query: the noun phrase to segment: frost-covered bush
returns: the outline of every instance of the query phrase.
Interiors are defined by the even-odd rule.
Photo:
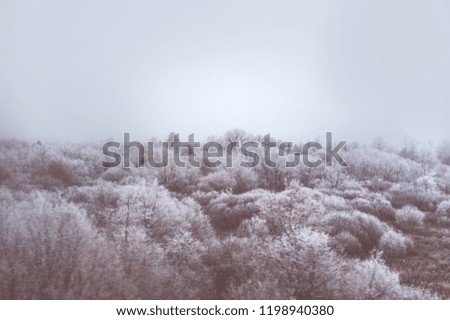
[[[216,198],[220,195],[220,193],[215,191],[210,192],[198,191],[197,191],[192,194],[192,198],[196,200],[202,207],[206,207],[210,202],[212,200]]]
[[[334,237],[337,247],[338,250],[341,251],[350,256],[360,256],[364,254],[364,252],[361,244],[357,238],[349,232],[347,231],[342,231],[335,235]]]
[[[391,187],[392,183],[383,179],[379,177],[375,177],[371,179],[364,182],[364,186],[368,188],[370,191],[375,192],[384,192],[388,190]]]
[[[288,230],[295,229],[296,226],[314,225],[320,222],[326,211],[325,204],[327,203],[323,200],[327,197],[320,192],[309,188],[302,187],[297,183],[293,182],[283,191],[278,193],[262,192],[258,195],[258,206],[260,211],[260,215],[265,218],[271,234],[275,235],[279,235]]]
[[[437,221],[440,223],[450,223],[450,200],[448,200],[441,202],[438,206],[436,212],[437,217]]]
[[[390,270],[389,268],[381,258],[379,254],[368,259],[355,263],[351,271],[346,274],[347,279],[354,285],[347,289],[345,296],[346,299],[419,299],[434,299],[438,298],[436,295],[426,290],[405,286],[400,284],[399,275]]]
[[[187,232],[191,234],[195,237],[203,238],[212,236],[213,232],[208,218],[202,212],[200,205],[191,198],[186,197],[181,200],[172,197],[166,189],[160,186],[142,181],[141,184],[121,186],[117,189],[120,194],[119,207],[114,213],[113,221],[119,229],[125,229],[129,226],[134,225],[138,225],[143,227],[148,237],[153,241],[162,243],[166,243],[176,235],[182,232]]]
[[[198,190],[199,181],[200,177],[200,170],[189,166],[185,168],[181,167],[178,167],[173,163],[170,160],[167,166],[156,168],[149,168],[154,176],[157,180],[159,184],[163,186],[170,191],[176,193],[180,195],[191,195],[193,192]],[[187,159],[184,160],[187,162]]]
[[[389,191],[389,198],[394,208],[400,208],[407,205],[412,205],[418,208],[423,211],[435,211],[439,202],[442,200],[442,194],[435,188],[433,188],[430,184],[430,188],[426,189],[423,180],[420,186],[417,182],[413,184],[407,183],[395,184]]]
[[[60,160],[52,160],[45,164],[45,169],[38,174],[32,176],[33,183],[41,188],[48,190],[54,190],[66,187],[77,184],[77,178],[75,174],[76,169],[71,166],[71,164],[66,161]]]
[[[116,208],[104,217],[109,221],[104,228],[95,227],[93,218],[87,216],[83,207],[88,207],[90,201],[96,197],[95,190],[84,190],[89,195],[88,202],[68,203],[55,193],[39,192],[24,195],[0,189],[0,257],[0,278],[9,280],[0,283],[0,298],[21,299],[33,298],[82,299],[117,299],[206,298],[211,296],[212,282],[207,280],[208,270],[203,263],[202,256],[209,242],[216,238],[208,218],[201,211],[199,204],[190,198],[174,199],[162,186],[139,184],[127,186],[115,186],[120,197]],[[99,210],[90,214],[99,215],[106,209]]]
[[[277,165],[274,167],[269,167],[262,163],[257,167],[255,168],[255,172],[258,177],[257,182],[258,180],[258,188],[279,192],[284,190],[287,185],[286,181],[287,175],[287,171],[283,164],[277,162]]]
[[[105,242],[96,232],[83,212],[73,205],[67,203],[55,195],[46,193],[32,193],[23,201],[17,201],[10,199],[9,203],[2,201],[0,232],[0,255],[2,259],[0,265],[0,299],[88,299],[97,297],[110,298],[115,296],[113,290],[118,290],[118,282],[114,283],[118,275],[119,269],[112,258],[111,245]],[[20,210],[20,214],[14,213]]]
[[[235,183],[232,188],[232,192],[235,194],[239,194],[247,192],[257,188],[258,184],[258,176],[252,169],[246,168],[237,167],[232,169],[231,175]]]
[[[353,209],[364,212],[368,213],[372,213],[374,210],[372,203],[368,200],[363,198],[356,198],[352,200],[351,199],[351,204],[353,208]]]
[[[339,187],[333,190],[333,194],[341,197],[347,200],[352,200],[356,198],[366,198],[370,196],[371,192],[362,185],[361,181],[356,180],[351,177],[347,177],[339,186]]]
[[[170,278],[164,279],[166,283],[162,291],[164,299],[170,298],[171,299],[207,299],[215,296],[215,292],[214,283],[211,270],[205,262],[205,257],[209,251],[209,247],[217,241],[214,237],[210,237],[206,242],[192,236],[189,232],[181,231],[174,236],[164,247],[160,254],[162,258],[167,270],[163,273],[169,274]],[[148,277],[146,280],[151,283],[152,278],[160,279],[160,275],[156,274],[152,277]],[[151,291],[146,295],[150,297],[154,296]],[[139,276],[137,272],[135,276]]]
[[[395,218],[395,210],[389,201],[383,197],[378,195],[377,195],[372,198],[373,210],[375,211],[371,212],[371,213],[378,217],[379,219],[384,220],[394,220]]]
[[[425,215],[422,211],[413,206],[407,205],[409,206],[405,206],[396,212],[395,217],[396,223],[401,226],[406,228],[410,228],[423,226]]]
[[[72,187],[66,190],[65,195],[68,200],[84,208],[87,212],[88,216],[97,227],[104,228],[111,226],[112,221],[111,217],[118,208],[121,195],[117,187],[112,183],[101,180],[99,180],[97,184],[93,186]]]
[[[442,165],[435,167],[435,175],[436,183],[440,191],[446,194],[450,194],[450,166]]]
[[[235,295],[230,293],[230,288],[238,285],[251,277],[254,271],[253,264],[254,262],[253,257],[255,257],[257,252],[254,244],[247,239],[229,236],[220,240],[216,239],[212,239],[208,244],[207,248],[202,255],[202,263],[209,272],[205,274],[208,281],[212,281],[213,291],[207,298],[212,299],[236,299]]]
[[[255,216],[250,219],[244,220],[237,231],[237,235],[241,237],[250,238],[255,238],[264,239],[268,237],[270,233],[268,225],[266,220],[258,216]],[[260,241],[262,240],[257,240]]]
[[[369,258],[365,260],[344,258],[331,249],[329,237],[322,233],[314,231],[308,228],[301,228],[266,243],[259,243],[249,254],[252,258],[250,262],[251,272],[239,283],[232,283],[227,291],[226,298],[245,299],[386,299],[437,298],[427,291],[408,287],[400,284],[398,275],[390,270],[379,256]]]
[[[104,171],[101,176],[103,180],[111,182],[120,183],[122,179],[123,179],[129,175],[130,170],[125,169],[121,167],[115,167],[113,168],[109,168]]]
[[[351,205],[344,198],[337,196],[331,195],[333,196],[325,196],[323,200],[323,204],[325,207],[327,211],[342,211],[349,210],[351,209]]]
[[[352,207],[356,210],[368,213],[377,217],[382,220],[393,220],[395,217],[395,210],[392,206],[390,202],[383,197],[378,195],[373,195],[368,198],[370,199],[356,198],[351,201]]]
[[[380,184],[380,180],[385,182],[394,183],[402,181],[407,181],[418,176],[419,169],[419,164],[413,161],[405,159],[393,153],[370,149],[357,149],[348,154],[348,161],[350,174],[360,181],[372,181],[377,184],[369,183],[367,187],[376,189]]]
[[[339,295],[341,287],[341,277],[342,269],[341,258],[331,250],[328,244],[328,237],[324,234],[307,228],[296,230],[266,244],[260,244],[261,247],[254,251],[252,266],[254,271],[242,282],[231,287],[229,291],[229,297],[234,297],[240,299],[294,299],[331,299]]]
[[[381,222],[378,218],[359,211],[348,211],[346,212],[338,212],[328,215],[325,219],[325,223],[328,229],[328,231],[332,236],[336,236],[341,233],[348,233],[357,239],[361,245],[363,255],[367,255],[371,250],[377,246],[381,237],[389,228],[385,223]]]
[[[204,208],[205,212],[211,220],[211,223],[216,230],[220,232],[228,232],[235,231],[243,221],[252,217],[260,211],[256,202],[259,196],[253,192],[237,195],[225,193],[221,194],[209,202],[208,205]]]
[[[392,230],[390,230],[383,234],[380,240],[377,248],[383,252],[384,257],[389,258],[401,258],[406,256],[408,252],[412,247],[412,240],[399,233]]]
[[[224,170],[220,170],[209,174],[201,178],[199,184],[199,189],[203,191],[208,192],[213,191],[220,192],[228,190],[231,191],[236,186],[236,182],[230,173],[230,172]]]
[[[351,189],[349,190],[343,190],[343,191],[339,193],[342,197],[348,200],[352,200],[356,198],[363,198],[367,196],[367,192],[366,190],[358,189]]]

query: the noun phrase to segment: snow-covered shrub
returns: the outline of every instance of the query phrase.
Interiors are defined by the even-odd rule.
[[[394,208],[400,208],[407,205],[412,205],[418,208],[423,211],[435,211],[439,202],[442,200],[442,193],[435,188],[431,187],[427,190],[424,186],[424,181],[421,181],[421,186],[417,183],[412,184],[408,183],[395,184],[389,191],[389,198]]]
[[[0,264],[0,299],[74,299],[99,297],[106,298],[114,297],[114,293],[111,289],[120,290],[114,284],[119,269],[112,258],[111,245],[107,243],[98,235],[83,211],[73,204],[69,204],[54,194],[39,192],[35,192],[28,195],[27,199],[19,202],[13,201],[8,204],[2,201],[0,232],[0,254],[2,258]],[[17,210],[21,214],[14,214]]]
[[[231,175],[235,183],[232,188],[232,192],[235,194],[239,194],[247,192],[257,188],[258,182],[258,176],[254,171],[247,168],[236,167],[231,170]]]
[[[370,212],[379,218],[379,219],[384,220],[394,220],[395,218],[395,210],[389,201],[383,197],[378,195],[376,195],[371,199],[374,211]]]
[[[118,183],[128,175],[130,171],[129,169],[127,170],[121,167],[115,167],[113,168],[109,168],[104,171],[101,176],[102,179],[106,181]]]
[[[353,209],[367,213],[372,213],[374,210],[372,203],[368,200],[363,198],[356,198],[351,201],[351,204],[353,208]]]
[[[220,194],[218,197],[210,201],[208,205],[204,208],[205,212],[211,219],[211,223],[216,230],[222,232],[226,232],[235,231],[243,221],[252,217],[260,211],[256,202],[259,196],[253,192],[237,195],[225,193]]]
[[[342,259],[334,252],[330,248],[328,244],[329,240],[325,234],[313,231],[308,228],[301,228],[288,233],[265,244],[261,242],[253,253],[252,273],[239,284],[232,286],[229,291],[229,297],[234,297],[240,299],[266,299],[270,297],[274,299],[331,299],[340,295],[341,283],[342,263]]]
[[[282,164],[277,162],[276,167],[269,167],[262,163],[257,167],[255,168],[255,172],[258,177],[258,187],[264,189],[279,192],[284,190],[287,185],[286,181],[287,175],[287,169]]]
[[[407,205],[402,208],[396,212],[395,217],[396,223],[401,226],[404,227],[408,228],[417,227],[423,226],[425,215],[422,211],[413,206]]]
[[[395,210],[392,206],[390,202],[383,197],[378,195],[373,195],[368,199],[356,198],[351,201],[351,204],[355,210],[365,212],[375,216],[382,220],[393,220],[395,216]]]
[[[220,193],[215,191],[210,192],[200,191],[196,191],[191,195],[193,199],[195,199],[200,205],[204,207],[208,205],[210,202],[212,200],[216,198],[220,195]]]
[[[369,182],[371,181],[382,181],[392,183],[408,180],[417,176],[419,171],[419,165],[413,161],[404,159],[397,154],[386,152],[382,152],[378,150],[368,149],[357,149],[348,154],[349,173],[357,179],[363,181],[369,181],[368,187],[375,187],[375,190],[380,183],[381,182],[376,182],[377,186]]]
[[[207,248],[203,253],[202,258],[202,262],[209,272],[205,273],[208,281],[212,281],[213,291],[206,297],[209,299],[226,299],[237,298],[232,294],[230,295],[229,288],[239,284],[250,278],[254,270],[253,265],[255,261],[253,259],[256,255],[255,244],[247,239],[230,236],[220,239],[213,239],[207,244]]]
[[[378,218],[359,211],[349,211],[345,212],[338,212],[328,215],[325,220],[325,223],[328,227],[328,231],[333,237],[343,232],[349,233],[357,239],[361,245],[363,254],[367,254],[378,245],[378,242],[381,237],[389,228],[385,223],[381,222]]]
[[[237,235],[241,237],[250,238],[255,238],[264,239],[270,234],[268,226],[266,220],[258,216],[255,216],[250,219],[244,220],[239,227],[237,231]]]
[[[260,215],[266,219],[271,234],[279,235],[288,230],[295,229],[296,226],[314,225],[321,221],[326,211],[324,199],[326,196],[320,192],[309,188],[302,187],[297,182],[292,182],[284,191],[276,193],[266,192],[261,192],[258,196],[258,206],[260,210]]]
[[[450,200],[448,200],[441,202],[438,206],[436,212],[437,218],[437,222],[442,223],[450,223]]]
[[[344,198],[337,196],[334,195],[330,196],[324,196],[323,200],[323,204],[328,212],[335,211],[342,211],[349,210],[351,209],[351,205]]]
[[[266,243],[260,243],[249,253],[251,272],[240,283],[231,283],[227,291],[226,298],[247,299],[385,299],[437,298],[427,291],[404,286],[400,284],[398,275],[390,270],[379,256],[372,257],[364,260],[344,258],[331,249],[329,236],[315,231],[308,228],[300,228]]]
[[[348,178],[344,179],[337,189],[333,190],[335,195],[339,196],[347,200],[352,200],[356,198],[366,198],[370,195],[370,191],[363,186],[361,182],[351,177],[346,177]]]
[[[203,191],[208,192],[213,191],[220,192],[228,190],[231,191],[236,185],[236,183],[229,171],[224,170],[220,170],[213,173],[211,173],[201,178],[199,184],[199,189]]]
[[[368,259],[355,263],[351,271],[344,275],[350,282],[352,286],[347,288],[346,295],[346,299],[432,299],[436,299],[437,296],[426,290],[400,285],[399,275],[390,270],[379,254]]]
[[[437,185],[439,190],[447,195],[450,194],[450,166],[442,165],[440,165],[435,168],[435,177]]]
[[[384,257],[389,258],[400,258],[405,257],[412,246],[412,240],[397,232],[392,230],[390,230],[383,234],[380,240],[377,248],[383,252]]]
[[[168,165],[163,167],[155,168],[150,169],[152,173],[157,180],[159,184],[163,186],[170,191],[176,193],[180,195],[191,195],[194,191],[198,190],[199,181],[200,177],[200,170],[189,166],[185,168],[178,167],[173,163],[170,160]]]
[[[368,188],[370,191],[375,192],[383,192],[387,190],[391,187],[392,183],[388,181],[384,180],[379,177],[375,177],[365,182],[364,181],[364,186]]]
[[[341,250],[345,253],[350,256],[360,256],[364,254],[363,248],[362,248],[361,244],[357,238],[349,232],[347,231],[343,231],[338,233],[338,234],[334,236],[334,239],[337,245],[337,250]]]

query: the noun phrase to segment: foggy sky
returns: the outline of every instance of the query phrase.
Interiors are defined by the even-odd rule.
[[[98,1],[2,0],[0,4],[0,137],[33,140],[83,141],[122,137],[123,132],[129,132],[133,138],[165,137],[171,130],[185,135],[192,133],[201,139],[234,128],[242,128],[256,134],[270,133],[285,140],[304,141],[333,130],[340,139],[364,141],[383,136],[393,142],[410,136],[423,141],[450,138],[450,1],[261,1],[206,1]]]

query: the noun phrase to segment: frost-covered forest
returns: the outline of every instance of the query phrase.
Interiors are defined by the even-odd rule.
[[[182,168],[172,165],[162,168],[103,168],[100,164],[104,157],[101,144],[51,144],[4,140],[0,141],[0,299],[449,299],[450,292],[450,142],[434,145],[410,144],[398,149],[379,139],[369,145],[347,144],[343,153],[348,166],[331,166],[286,168],[281,162],[274,169],[261,164],[256,167]],[[225,141],[261,139],[235,129],[216,139]],[[324,157],[318,150],[314,156]],[[132,164],[138,160],[135,153]]]

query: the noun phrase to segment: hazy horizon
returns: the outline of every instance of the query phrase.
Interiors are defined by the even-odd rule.
[[[421,141],[439,141],[450,137],[450,127],[446,123],[450,117],[450,4],[446,1],[383,1],[371,2],[349,1],[157,1],[90,1],[64,2],[26,1],[1,1],[0,9],[0,138],[51,141],[97,141],[109,138],[120,139],[125,131],[138,140],[157,136],[164,139],[171,130],[185,137],[193,132],[199,141],[237,127],[255,134],[271,134],[277,138],[297,142],[324,136],[326,131],[334,131],[335,139],[368,142],[379,136],[396,145],[408,137]]]

